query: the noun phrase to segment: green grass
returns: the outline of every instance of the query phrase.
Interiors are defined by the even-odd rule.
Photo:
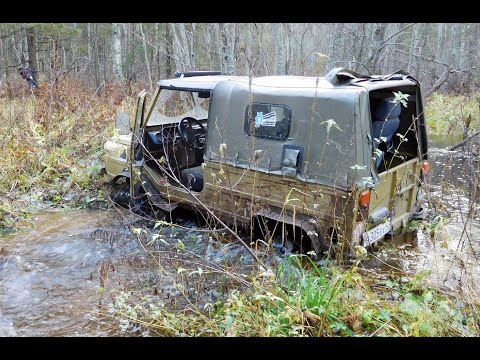
[[[166,303],[147,296],[139,302],[132,299],[124,291],[117,296],[112,311],[118,317],[163,336],[327,336],[477,336],[478,304],[468,307],[458,299],[444,295],[424,286],[421,275],[411,279],[405,277],[382,280],[362,274],[361,270],[355,266],[349,269],[343,269],[332,264],[321,267],[306,257],[291,256],[278,266],[275,272],[260,271],[251,275],[251,286],[242,290],[233,287],[224,300],[205,304],[201,309],[190,306],[173,312]]]
[[[478,128],[480,120],[480,94],[468,95],[454,95],[450,94],[434,93],[427,101],[425,105],[425,113],[429,134],[433,136],[452,136],[460,139],[468,122],[470,121],[469,129],[472,130]]]

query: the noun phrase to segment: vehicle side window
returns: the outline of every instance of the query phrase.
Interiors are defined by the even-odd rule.
[[[244,129],[248,135],[263,138],[279,140],[286,140],[290,132],[291,114],[291,110],[287,105],[277,104],[253,103],[250,108],[250,105],[247,106],[245,118]]]

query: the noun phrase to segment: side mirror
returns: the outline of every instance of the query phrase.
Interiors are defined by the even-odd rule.
[[[116,114],[115,121],[115,129],[117,129],[120,135],[124,135],[130,133],[131,131],[130,121],[129,116],[126,112],[119,110],[118,110]]]

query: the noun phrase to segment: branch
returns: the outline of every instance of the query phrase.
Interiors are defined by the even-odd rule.
[[[412,54],[413,56],[429,61],[434,62],[447,67],[451,67],[451,65],[440,61],[436,59],[427,57],[419,54]],[[407,52],[399,49],[395,49],[395,51],[399,52],[405,55],[411,55]]]
[[[424,97],[424,98],[428,98],[431,94],[440,88],[447,80],[449,75],[458,72],[468,72],[473,69],[475,69],[475,67],[464,69],[454,69],[451,65],[448,70],[445,71],[435,83],[431,89],[427,91],[427,92]]]
[[[146,43],[154,49],[165,55],[170,57],[171,58],[176,62],[181,64],[181,65],[185,66],[186,64],[181,61],[180,59],[175,56],[171,54],[169,54],[160,48],[152,44],[148,41],[145,41]],[[128,29],[129,33],[130,32],[137,37],[143,40],[142,36],[136,33],[134,30]]]
[[[384,43],[380,49],[387,46],[398,45],[406,47],[408,46],[404,43],[385,43],[385,45]]]
[[[454,72],[453,67],[449,67],[440,77],[435,83],[431,89],[427,91],[425,95],[424,96],[425,99],[429,97],[431,94],[437,90],[447,81],[449,74]]]
[[[474,137],[479,135],[480,134],[480,130],[479,130],[474,133],[456,144],[453,145],[446,148],[446,150],[452,151],[459,147],[463,146],[465,144],[471,139]]]
[[[14,35],[14,34],[23,30],[23,28],[19,28],[21,29],[15,30],[14,31],[7,35],[0,35],[0,39],[3,39],[8,38]]]
[[[416,24],[417,23],[414,23],[410,24],[401,29],[386,39],[378,49],[379,50],[380,50],[387,45],[387,42],[395,36],[402,32],[408,28]]]
[[[10,65],[5,67],[5,69],[12,68],[16,68],[14,69],[19,68],[17,67],[24,65],[21,63],[17,63],[19,64]]]
[[[75,64],[78,60],[82,59],[86,59],[86,57],[80,57],[76,59],[71,63],[69,68],[56,75],[54,80],[52,84],[53,85],[57,82],[58,78],[63,75],[65,76],[66,75],[77,66]]]

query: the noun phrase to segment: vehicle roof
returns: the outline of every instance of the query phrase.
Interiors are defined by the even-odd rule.
[[[400,76],[394,79],[386,79],[380,76],[372,76],[368,78],[357,79],[353,79],[340,83],[332,83],[324,77],[313,77],[286,75],[280,76],[265,76],[252,78],[252,86],[291,89],[289,88],[304,89],[330,89],[344,87],[350,87],[351,85],[363,87],[372,90],[385,87],[407,85],[412,85],[413,79],[408,76]],[[174,89],[194,91],[201,91],[203,90],[210,91],[214,89],[218,83],[225,81],[231,81],[237,83],[249,84],[249,78],[245,76],[209,75],[207,76],[196,76],[161,80],[157,83],[159,87],[169,89]]]
[[[180,89],[189,90],[213,90],[218,83],[223,81],[234,80],[240,80],[244,79],[248,82],[248,76],[239,76],[217,75],[209,75],[207,76],[196,76],[180,78],[169,79],[161,80],[157,83],[159,87],[164,88]]]
[[[211,75],[207,76],[195,76],[162,80],[158,82],[158,86],[165,88],[170,88],[194,90],[213,90],[217,84],[223,81],[231,81],[248,84],[249,82],[249,76],[244,76]],[[294,76],[290,75],[283,75],[281,76],[265,76],[252,78],[252,85],[259,86],[281,88],[333,88],[333,85],[323,77],[318,77],[318,85],[317,82],[317,77]]]

